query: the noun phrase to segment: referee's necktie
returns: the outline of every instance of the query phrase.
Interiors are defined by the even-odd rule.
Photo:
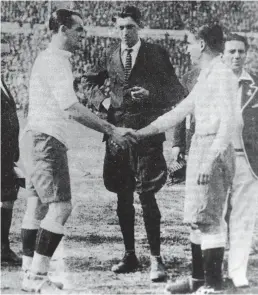
[[[124,80],[125,78],[125,85],[128,85],[128,81],[130,74],[132,66],[132,59],[131,52],[134,50],[129,48],[130,49],[126,49],[127,53],[125,65]]]

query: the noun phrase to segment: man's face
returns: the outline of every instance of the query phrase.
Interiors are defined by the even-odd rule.
[[[138,34],[139,28],[138,24],[130,17],[122,18],[118,17],[116,21],[116,26],[118,29],[120,33],[121,42],[127,45],[129,48],[135,45],[137,42],[139,38]]]
[[[71,28],[66,28],[65,35],[66,35],[66,39],[67,47],[72,51],[81,47],[82,43],[82,39],[84,36],[85,32],[83,27],[83,23],[82,19],[78,16],[77,15],[73,15],[72,17],[73,21]]]
[[[225,47],[223,55],[223,59],[225,63],[226,64],[234,71],[240,72],[242,69],[245,62],[246,56],[246,51],[245,44],[241,41],[234,40],[230,41],[226,41],[225,43]]]

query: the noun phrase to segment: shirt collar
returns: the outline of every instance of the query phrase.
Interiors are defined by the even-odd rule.
[[[126,44],[122,43],[121,44],[121,54],[123,54],[125,50],[129,49],[133,49],[132,50],[137,52],[139,49],[141,45],[141,41],[139,38],[138,42],[133,46],[134,47],[128,48]]]
[[[50,43],[48,47],[48,50],[52,52],[62,56],[68,59],[72,56],[72,53],[68,51],[64,50],[62,50],[56,47],[52,44]]]
[[[238,80],[240,82],[241,80],[245,80],[245,81],[247,80],[252,82],[253,84],[254,82],[254,81],[250,74],[245,70],[243,69],[241,74]]]

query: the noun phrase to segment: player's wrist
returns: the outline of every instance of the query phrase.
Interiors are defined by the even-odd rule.
[[[107,122],[106,123],[104,127],[104,133],[108,135],[109,136],[113,136],[115,132],[116,127],[113,125]]]

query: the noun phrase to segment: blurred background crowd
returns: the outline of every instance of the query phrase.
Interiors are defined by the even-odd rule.
[[[183,29],[191,25],[198,26],[203,22],[212,18],[219,19],[223,25],[232,31],[238,31],[247,32],[254,31],[258,32],[258,22],[256,17],[258,6],[257,1],[175,1],[171,2],[163,1],[130,1],[131,4],[137,6],[141,9],[146,27],[154,29]],[[21,25],[26,22],[31,24],[40,23],[45,23],[49,12],[49,1],[2,1],[1,21],[6,22],[19,22]],[[111,19],[113,14],[120,10],[124,2],[120,1],[85,1],[74,1],[73,8],[79,10],[85,19],[85,24],[93,26],[108,26],[112,25]],[[55,1],[51,1],[53,10],[59,3]]]
[[[32,31],[20,33],[1,32],[1,37],[8,41],[11,46],[11,53],[5,57],[2,71],[4,78],[16,100],[17,108],[22,109],[25,117],[28,110],[28,92],[30,71],[34,61],[39,52],[45,48],[50,36],[46,25],[34,26],[38,24],[46,24],[50,13],[58,7],[58,2],[52,1],[1,1],[1,22],[17,23],[21,27],[28,23]],[[163,1],[130,1],[141,9],[143,16],[145,28],[168,30],[182,30],[200,26],[208,20],[218,20],[224,26],[227,31],[242,32],[258,32],[258,21],[257,17],[258,1],[229,1],[225,2],[215,1],[175,1],[171,2]],[[112,44],[118,42],[116,38],[104,36],[88,36],[83,40],[82,49],[73,56],[73,68],[75,79],[75,88],[79,98],[85,105],[87,101],[87,86],[80,77],[90,68],[98,63],[107,47]],[[125,2],[117,1],[73,1],[72,8],[81,12],[86,26],[95,26],[100,27],[113,26],[111,19]],[[190,60],[187,50],[187,36],[180,39],[168,34],[164,34],[159,37],[145,37],[146,41],[158,43],[168,51],[177,75],[180,77],[190,69]],[[257,38],[249,38],[250,48],[246,66],[254,73],[258,74],[258,53]],[[108,96],[109,88],[108,80],[103,89],[104,93]]]

